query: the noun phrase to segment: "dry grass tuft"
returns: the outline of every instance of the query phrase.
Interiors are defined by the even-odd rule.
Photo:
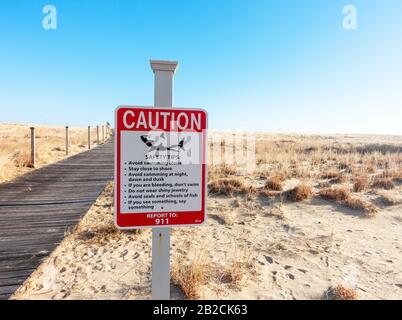
[[[393,182],[391,178],[377,178],[373,181],[372,186],[374,188],[389,190],[393,189],[395,188],[395,184]]]
[[[356,192],[363,192],[367,190],[369,186],[369,182],[368,181],[367,176],[362,175],[357,177],[354,180],[353,191]]]
[[[330,200],[339,202],[340,201],[344,201],[350,197],[350,191],[345,188],[327,188],[320,190],[319,195],[319,196],[326,200]]]
[[[28,168],[32,168],[31,155],[29,151],[27,150],[21,150],[23,151],[18,151],[13,154],[12,157],[14,164],[17,168],[24,168],[24,167]]]
[[[239,288],[244,282],[247,272],[254,269],[254,266],[252,262],[252,255],[250,250],[244,249],[236,249],[234,253],[232,258],[227,264],[228,267],[224,269],[220,276],[221,282],[225,283],[229,283],[233,288]]]
[[[291,190],[287,191],[285,195],[287,199],[294,202],[298,202],[309,199],[313,196],[313,192],[311,186],[310,186],[306,184],[300,184],[300,185]]]
[[[394,183],[401,184],[402,182],[402,170],[399,171],[395,172],[394,171],[393,178],[392,176]]]
[[[342,183],[346,181],[346,177],[341,173],[337,171],[329,171],[322,175],[322,179],[331,180],[331,182],[340,183]]]
[[[358,295],[355,289],[350,289],[345,287],[341,285],[338,285],[334,287],[330,287],[324,292],[323,299],[328,300],[358,300]]]
[[[174,261],[172,266],[171,277],[173,284],[179,287],[188,299],[193,300],[200,299],[201,295],[200,291],[201,287],[205,283],[207,276],[210,272],[210,267],[205,261],[206,255],[204,252],[200,252],[200,253],[196,255],[193,261],[188,263],[181,255],[176,259]]]
[[[237,170],[236,166],[232,165],[228,165],[224,164],[225,165],[219,165],[213,166],[215,165],[209,165],[208,171],[209,169],[208,180],[209,182],[213,181],[219,178],[228,178],[237,174]]]
[[[268,190],[264,188],[263,188],[259,190],[259,195],[263,196],[264,197],[274,197],[278,195],[276,192]]]
[[[224,165],[221,169],[221,173],[225,175],[235,175],[237,173],[237,169],[236,166],[232,165]]]
[[[370,174],[371,174],[375,173],[377,168],[373,165],[370,165],[366,166],[365,171]]]
[[[344,201],[342,202],[346,205],[345,206],[353,210],[356,210],[364,212],[364,217],[368,218],[372,218],[375,217],[378,211],[377,207],[372,204],[369,202],[361,199],[349,197]]]
[[[267,180],[265,184],[264,188],[268,190],[278,191],[282,191],[283,189],[283,179],[280,177],[278,175]]]
[[[319,196],[326,200],[338,202],[347,207],[353,210],[363,211],[365,217],[374,217],[378,211],[377,207],[367,201],[360,199],[351,197],[349,190],[345,188],[327,188],[319,191]]]
[[[243,195],[250,196],[256,194],[256,188],[246,183],[238,178],[224,178],[222,179],[216,179],[210,182],[208,186],[209,186],[209,191],[214,194],[229,196],[231,197],[235,195]]]

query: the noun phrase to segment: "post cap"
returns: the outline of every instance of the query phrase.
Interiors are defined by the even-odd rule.
[[[175,73],[177,70],[178,66],[178,62],[177,61],[173,61],[155,60],[150,60],[151,67],[155,73],[156,70],[157,71],[169,71]]]

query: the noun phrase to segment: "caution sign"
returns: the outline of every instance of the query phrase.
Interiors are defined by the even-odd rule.
[[[121,106],[115,110],[115,221],[117,226],[122,229],[128,229],[144,227],[189,226],[202,224],[205,220],[207,168],[206,161],[206,145],[207,115],[204,110],[196,109],[172,109],[141,107]]]

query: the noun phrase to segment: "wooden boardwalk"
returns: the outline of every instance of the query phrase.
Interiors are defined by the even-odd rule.
[[[112,139],[105,144],[91,150],[37,170],[18,178],[12,182],[0,185],[0,299],[8,299],[13,292],[18,288],[62,240],[66,231],[74,226],[96,200],[107,183],[113,178],[113,163],[114,147]]]

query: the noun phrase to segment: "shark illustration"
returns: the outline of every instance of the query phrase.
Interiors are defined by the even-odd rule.
[[[150,137],[145,135],[141,136],[141,139],[149,148],[148,152],[157,151],[157,152],[164,151],[171,151],[178,152],[179,154],[180,150],[186,151],[185,150],[184,146],[191,140],[191,137],[184,138],[176,145],[165,146],[164,141],[166,140],[165,133],[162,133],[159,137],[151,138]]]

